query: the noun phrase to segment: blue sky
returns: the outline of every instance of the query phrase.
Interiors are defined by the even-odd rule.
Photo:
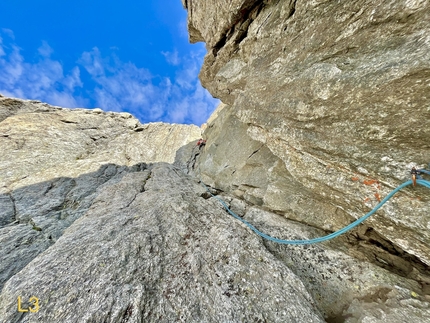
[[[206,51],[203,43],[189,44],[186,26],[186,13],[180,0],[73,0],[0,0],[0,93],[7,96],[38,100],[63,107],[99,107],[107,111],[124,111],[132,113],[143,122],[161,121],[173,123],[191,123],[199,125],[205,122],[219,102],[203,89],[197,77]]]

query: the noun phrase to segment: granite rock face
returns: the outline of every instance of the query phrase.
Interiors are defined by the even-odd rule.
[[[288,239],[311,239],[337,230],[369,211],[381,198],[406,179],[412,166],[425,167],[430,160],[429,127],[430,16],[429,0],[335,2],[327,1],[181,0],[187,9],[190,41],[204,41],[208,50],[200,76],[203,84],[223,102],[208,121],[204,134],[206,145],[195,146],[202,133],[198,127],[156,123],[143,125],[130,115],[83,109],[67,110],[37,102],[0,97],[0,322],[331,322],[430,322],[430,193],[423,188],[406,188],[358,228],[327,243],[303,246],[280,245],[260,238],[236,219],[232,218],[198,181],[204,180],[210,192],[222,198],[234,212],[273,237]],[[22,308],[31,308],[30,296],[40,299],[37,313],[17,311],[17,298],[22,298]]]
[[[214,200],[201,197],[205,190],[190,177],[169,164],[159,163],[150,166],[140,165],[134,168],[123,167],[99,192],[87,212],[68,227],[56,243],[7,281],[0,296],[0,322],[244,322],[303,322],[324,322],[316,307],[314,302],[301,281],[288,267],[273,256],[256,236],[249,236],[248,230],[239,223],[232,223],[230,217]],[[40,310],[36,313],[17,313],[16,308],[17,296],[27,300],[34,295],[40,299]]]
[[[138,163],[171,162],[175,160],[175,151],[184,145],[200,137],[200,130],[197,126],[174,125],[157,123],[141,125],[137,119],[126,113],[105,113],[99,109],[92,110],[82,109],[69,110],[51,106],[37,101],[27,101],[4,97],[0,97],[0,239],[2,247],[0,253],[0,290],[5,281],[20,270],[39,254],[53,244],[73,222],[87,212],[98,192],[102,187],[125,168],[133,169]]]
[[[0,138],[2,146],[3,157],[0,163],[0,181],[3,186],[14,188],[46,180],[45,172],[51,177],[62,176],[76,177],[82,174],[95,171],[104,163],[110,163],[129,166],[141,162],[151,163],[156,162],[174,162],[176,150],[188,143],[201,137],[201,131],[197,126],[174,125],[159,123],[140,124],[138,120],[129,113],[120,113],[104,112],[99,109],[64,109],[52,106],[36,101],[27,101],[10,98],[0,97]],[[31,174],[31,179],[25,180]]]
[[[429,95],[430,61],[430,1],[356,1],[352,2],[310,1],[232,1],[228,4],[222,1],[191,1],[186,1],[191,41],[205,41],[208,51],[200,75],[203,86],[225,103],[205,131],[207,146],[201,157],[200,171],[204,180],[223,190],[292,219],[331,231],[337,230],[368,212],[377,202],[405,180],[413,166],[426,167],[430,160],[430,99]],[[405,189],[366,223],[391,249],[417,259],[428,270],[430,263],[430,193],[425,188]],[[360,240],[370,240],[366,235],[357,235]],[[212,12],[220,13],[208,19]]]
[[[347,238],[322,245],[303,247],[280,246],[263,240],[225,212],[198,182],[199,170],[210,146],[195,146],[201,130],[197,127],[158,124],[140,125],[132,116],[99,111],[62,109],[37,102],[1,98],[4,118],[0,124],[2,139],[2,179],[0,243],[1,271],[0,322],[172,322],[243,322],[324,322],[376,320],[383,314],[395,323],[401,316],[417,320],[428,320],[429,312],[426,292],[417,277],[421,272],[404,260],[404,270],[414,270],[415,276],[403,275],[381,268],[345,247],[349,242]],[[259,206],[260,202],[247,195],[236,192],[220,196],[230,205],[231,209],[273,236],[303,239],[323,235],[325,231],[295,222]],[[250,165],[261,166],[268,162],[262,155],[275,159],[267,148],[242,142],[243,147],[230,145],[240,155],[245,146],[258,151],[249,158]],[[236,129],[237,121],[228,114],[229,109],[219,109],[208,122],[214,138],[225,135],[212,121],[217,118]],[[33,295],[39,299],[37,313],[17,311],[17,301],[20,296],[22,309],[35,308],[29,300]],[[389,254],[365,245],[372,252],[387,261],[400,261]],[[218,183],[207,183],[219,188],[210,191],[217,193],[227,177]],[[221,149],[212,156],[217,160],[224,153]],[[240,143],[240,132],[233,133]],[[172,148],[164,150],[161,146],[169,144]]]
[[[37,102],[25,101],[1,97],[0,104],[3,119],[0,124],[2,154],[0,160],[2,193],[0,201],[2,213],[0,231],[0,322],[216,322],[264,321],[277,322],[325,322],[316,304],[298,276],[270,252],[258,237],[250,235],[247,228],[231,219],[214,199],[209,199],[204,188],[183,171],[190,167],[189,160],[200,136],[200,128],[193,126],[157,124],[142,125],[130,115],[78,109],[74,110],[62,109]],[[22,303],[19,307],[27,312],[17,312],[18,296]],[[37,297],[38,302],[28,300],[33,296]]]
[[[430,1],[335,1],[269,1],[206,1],[188,0],[183,2],[188,11],[188,26],[191,42],[204,41],[208,50],[200,75],[201,82],[212,94],[223,102],[208,122],[204,137],[207,141],[205,148],[196,158],[197,172],[206,183],[236,198],[289,219],[323,229],[322,235],[340,229],[368,212],[393,189],[409,178],[411,167],[430,168],[430,98],[429,94],[430,66]],[[347,254],[386,269],[395,274],[418,282],[427,298],[430,293],[430,191],[421,187],[409,187],[398,194],[364,224],[333,243]],[[372,304],[367,310],[362,306],[362,317],[354,316],[350,321],[376,321],[371,311],[386,306]],[[407,316],[381,315],[378,320],[401,321]]]

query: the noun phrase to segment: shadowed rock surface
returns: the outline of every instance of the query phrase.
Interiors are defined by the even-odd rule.
[[[170,165],[161,163],[147,168],[142,165],[134,169],[124,169],[112,178],[100,192],[84,216],[75,221],[53,245],[7,282],[2,292],[0,300],[0,315],[5,322],[76,322],[78,317],[79,322],[222,322],[259,321],[282,322],[324,322],[310,296],[297,276],[286,266],[267,251],[265,247],[256,236],[249,236],[248,230],[238,223],[232,223],[231,218],[212,200],[202,198],[203,188],[190,178]],[[21,294],[25,300],[35,294],[41,301],[41,307],[38,313],[20,314],[16,312],[16,299]]]

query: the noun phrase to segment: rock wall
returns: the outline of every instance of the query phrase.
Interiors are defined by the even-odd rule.
[[[430,193],[421,187],[405,189],[360,227],[330,242],[305,246],[280,245],[258,238],[251,230],[231,217],[199,183],[201,179],[238,214],[275,238],[307,239],[327,234],[363,215],[393,188],[406,179],[411,166],[425,167],[430,160],[429,131],[430,1],[324,1],[181,0],[187,9],[190,41],[205,41],[208,51],[200,76],[203,84],[223,102],[210,119],[204,134],[207,144],[199,148],[195,145],[202,132],[198,127],[157,123],[142,125],[132,115],[82,109],[62,109],[39,102],[0,97],[0,322],[281,322],[430,322]],[[30,296],[39,298],[38,312],[17,312],[17,298],[22,298],[22,309],[32,308]]]
[[[2,254],[0,265],[0,289],[6,280],[19,271],[40,253],[53,244],[73,222],[87,212],[100,188],[126,169],[134,170],[140,163],[168,162],[172,163],[175,159],[177,150],[186,144],[199,138],[201,134],[199,127],[157,123],[141,125],[136,118],[126,113],[106,113],[99,109],[64,109],[39,102],[0,97],[0,219]]]
[[[185,175],[198,170],[198,160],[205,149],[195,146],[201,130],[197,127],[161,124],[140,125],[131,115],[81,109],[63,109],[38,102],[13,99],[1,97],[0,102],[0,143],[1,187],[4,192],[0,197],[1,212],[0,235],[0,323],[23,322],[219,322],[336,322],[346,319],[351,323],[364,319],[377,322],[381,316],[392,322],[407,317],[417,321],[430,319],[426,295],[417,280],[401,276],[347,254],[346,250],[336,243],[303,247],[283,246],[262,240],[239,222],[233,219],[193,176]],[[223,198],[234,211],[272,235],[302,239],[325,234],[322,230],[288,220],[249,201],[224,194]],[[237,122],[221,109],[215,114],[227,124]],[[29,300],[33,295],[38,299],[37,307]],[[271,156],[269,150],[263,147],[260,152]],[[18,296],[21,301],[20,309],[28,312],[18,312]],[[163,148],[171,144],[171,150]],[[259,161],[253,157],[255,166]]]
[[[304,318],[309,322],[323,322],[322,316],[300,278],[268,251],[256,236],[243,242],[248,230],[239,224],[231,224],[229,217],[215,201],[207,198],[205,189],[183,171],[201,133],[200,127],[163,124],[141,124],[129,114],[105,113],[100,110],[64,109],[39,102],[0,97],[0,183],[2,192],[0,196],[0,322],[172,322],[269,321],[274,322],[297,321]],[[29,301],[33,295],[38,301]]]
[[[393,189],[406,180],[413,166],[426,167],[430,160],[430,102],[429,91],[430,69],[430,1],[245,1],[190,1],[186,2],[191,41],[205,41],[208,50],[200,76],[203,85],[224,103],[204,133],[207,143],[199,163],[203,180],[238,197],[292,219],[329,231],[335,231],[365,214]],[[379,244],[382,253],[387,252],[405,259],[413,259],[419,265],[404,272],[405,276],[412,276],[428,283],[430,259],[430,192],[424,188],[418,187],[400,192],[361,228],[348,236],[357,250],[387,268],[387,260],[368,254],[366,249]],[[397,266],[396,261],[388,261],[388,266]]]
[[[246,321],[297,322],[303,319],[307,322],[324,322],[311,297],[298,277],[266,250],[257,237],[243,240],[248,233],[245,227],[231,224],[231,220],[214,201],[201,198],[204,188],[169,164],[158,163],[152,166],[122,167],[101,187],[85,214],[75,221],[53,245],[7,281],[0,296],[0,322],[191,322],[235,322]],[[41,301],[38,313],[18,313],[16,309],[18,295],[26,301],[34,295]]]

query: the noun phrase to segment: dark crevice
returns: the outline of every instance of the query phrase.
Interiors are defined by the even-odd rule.
[[[131,304],[129,304],[125,310],[122,316],[122,318],[121,323],[125,323],[129,321],[130,317],[132,316],[133,310],[133,305]]]
[[[91,127],[83,128],[85,127],[81,127],[76,130],[99,130],[99,128],[97,127]]]
[[[144,181],[140,189],[140,193],[142,193],[146,191],[147,190],[146,187],[148,180],[151,179],[152,175],[152,170],[149,169],[149,172],[147,177]]]
[[[247,37],[248,29],[249,25],[253,22],[265,6],[265,0],[261,0],[256,2],[248,8],[243,8],[240,12],[235,22],[233,23],[231,28],[226,30],[222,35],[220,39],[214,46],[212,50],[214,57],[216,57],[218,53],[233,36],[235,37],[234,42],[236,47]]]
[[[348,318],[352,318],[354,316],[351,314],[345,314],[347,315],[342,315],[330,316],[326,318],[325,319],[327,323],[344,323]]]
[[[296,1],[298,0],[294,0],[290,9],[289,16],[288,14],[288,19],[292,17],[295,13],[296,9]]]
[[[296,11],[296,0],[293,0],[288,14],[283,29],[284,33],[286,31],[288,26],[288,22],[294,15]]]
[[[367,261],[385,269],[399,276],[414,280],[421,284],[422,290],[422,294],[430,295],[430,267],[415,256],[405,251],[377,233],[373,228],[363,226],[346,235],[347,243],[350,245],[348,249],[353,257],[357,258],[357,254],[365,257]]]
[[[224,192],[222,191],[224,190],[217,189],[207,185],[202,182],[201,183],[205,186],[206,190],[204,193],[200,194],[200,198],[201,197],[205,199],[208,199],[214,196],[216,196]]]
[[[67,124],[78,124],[78,122],[67,120],[61,119],[60,121]]]
[[[139,190],[139,193],[141,193],[145,192],[145,186],[147,181],[145,180],[142,184]]]
[[[12,203],[13,213],[12,219],[13,217],[13,222],[19,223],[17,212],[15,199],[14,198],[12,194],[10,193],[9,192],[9,197]]]
[[[251,158],[251,157],[259,151],[259,149],[256,150],[249,155],[247,159]]]
[[[214,57],[216,57],[220,49],[226,44],[227,40],[227,33],[229,32],[226,32],[226,33],[222,35],[221,39],[215,44],[212,50]]]
[[[208,192],[207,191],[205,192],[201,194],[200,193],[200,197],[202,197],[204,199],[208,199],[212,197],[212,195]]]
[[[235,41],[235,45],[237,46],[247,37],[249,25],[253,22],[260,13],[265,6],[264,0],[260,2],[257,2],[247,11],[245,13],[242,17],[240,21],[235,25],[233,34],[235,32],[237,27],[237,32]]]
[[[236,46],[237,46],[247,37],[248,33],[248,28],[252,21],[247,19],[241,24],[237,30],[237,34],[234,41]]]
[[[250,154],[247,159],[249,159],[254,155],[260,151],[260,150],[263,146],[262,144],[261,146]]]
[[[260,188],[259,186],[255,186],[250,184],[242,184],[241,183],[240,188]]]
[[[54,187],[54,183],[53,182],[49,182],[49,184],[45,190],[42,194],[43,196],[47,196],[45,195]]]
[[[98,137],[90,136],[90,140],[91,138],[94,142],[95,141],[102,139],[106,139],[107,137],[106,136],[102,136]]]

